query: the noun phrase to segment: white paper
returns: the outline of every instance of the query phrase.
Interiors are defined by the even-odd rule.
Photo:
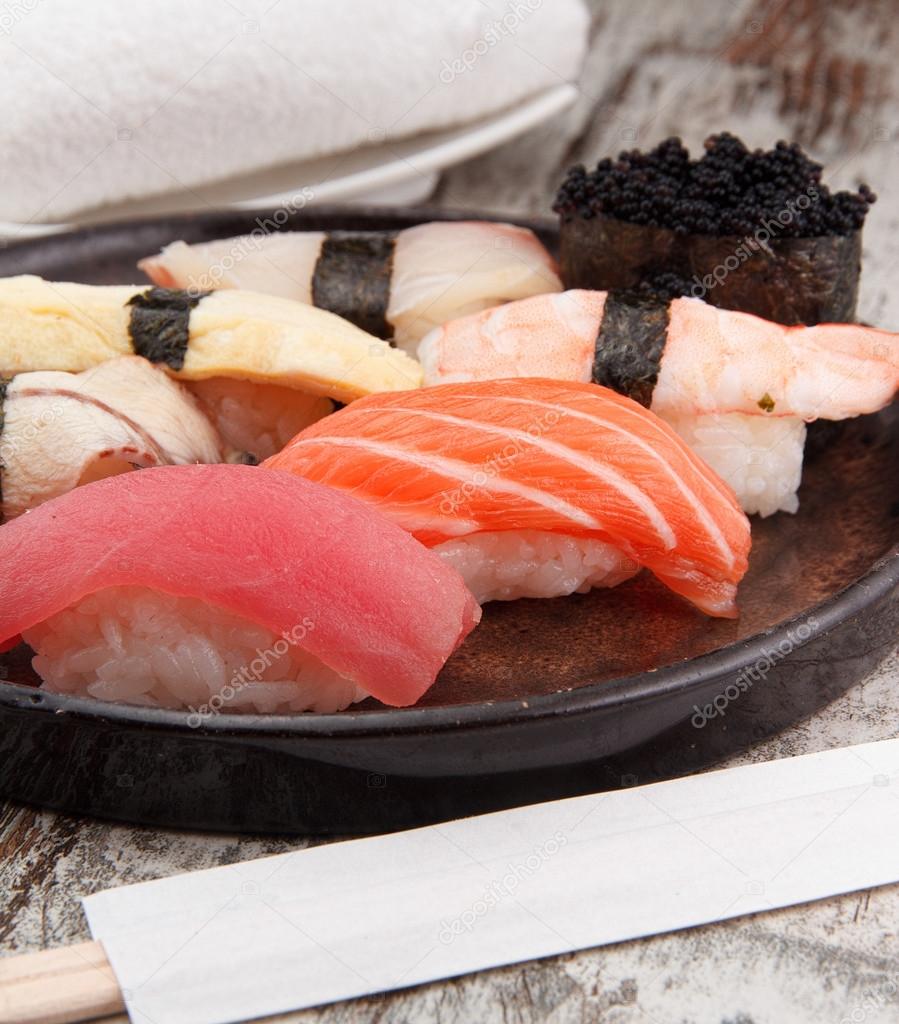
[[[899,739],[716,772],[637,788],[526,807],[385,836],[343,842],[106,891],[83,900],[92,932],[105,946],[135,1024],[223,1024],[440,979],[477,970],[673,930],[803,902],[899,880]]]

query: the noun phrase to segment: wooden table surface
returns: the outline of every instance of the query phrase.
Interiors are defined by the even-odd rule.
[[[798,140],[829,168],[826,181],[847,188],[866,180],[880,196],[867,226],[860,315],[869,322],[899,330],[899,296],[893,285],[899,270],[899,193],[894,184],[899,164],[899,12],[890,0],[792,0],[728,0],[724,3],[596,0],[590,46],[576,105],[553,122],[487,156],[458,167],[443,175],[434,198],[443,205],[522,213],[545,213],[564,167],[677,134],[695,149],[712,130],[731,129],[753,145],[769,145],[781,137]],[[514,1022],[651,1024],[879,1021],[899,1020],[899,885],[746,919],[475,975],[407,991],[277,1018],[285,1022]],[[79,902],[83,895],[111,886],[302,847],[303,841],[181,833],[114,825],[9,805],[0,810],[0,952],[27,951],[73,942],[88,935]],[[895,653],[864,682],[818,715],[730,763],[768,759],[894,736],[899,718],[899,658]]]

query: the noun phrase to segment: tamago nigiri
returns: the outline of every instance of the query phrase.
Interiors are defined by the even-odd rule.
[[[0,377],[33,371],[81,372],[122,355],[140,355],[194,391],[228,445],[249,450],[260,459],[279,449],[298,429],[333,410],[332,400],[343,403],[374,392],[420,387],[422,376],[418,362],[331,312],[276,296],[242,291],[189,291],[126,285],[101,286],[49,281],[30,275],[0,278]]]

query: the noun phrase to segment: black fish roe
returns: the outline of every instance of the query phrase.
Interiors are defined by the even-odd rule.
[[[740,139],[726,132],[711,136],[704,142],[705,152],[699,160],[692,160],[679,138],[669,138],[648,152],[623,151],[616,160],[605,158],[589,173],[582,164],[571,168],[561,186],[552,209],[565,220],[602,215],[631,223],[670,229],[680,234],[741,236],[757,229],[763,222],[790,210],[789,220],[779,222],[778,237],[806,238],[849,234],[861,228],[870,205],[877,199],[867,185],[861,185],[857,193],[845,191],[833,193],[821,182],[822,166],[809,158],[798,145],[779,141],[772,150],[748,150]]]
[[[619,289],[612,293],[621,301],[634,305],[667,303],[676,298],[692,295],[695,281],[688,280],[676,273],[667,271],[647,275],[636,285],[627,289]]]

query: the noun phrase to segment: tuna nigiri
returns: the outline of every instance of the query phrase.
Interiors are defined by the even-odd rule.
[[[83,371],[120,355],[137,354],[158,365],[182,382],[197,383],[200,398],[215,417],[224,405],[217,380],[233,381],[228,393],[238,390],[243,411],[236,428],[226,414],[216,419],[222,438],[236,447],[249,430],[264,439],[257,456],[264,457],[293,435],[284,431],[297,428],[332,410],[331,399],[345,403],[370,393],[419,387],[422,373],[418,362],[337,316],[288,299],[240,291],[192,292],[130,286],[100,286],[48,282],[32,275],[0,279],[0,375],[42,370]],[[265,386],[264,400],[255,400],[255,386]]]
[[[306,429],[266,465],[331,485],[366,501],[458,567],[479,600],[554,596],[619,583],[645,566],[674,591],[712,615],[734,616],[736,587],[746,570],[750,542],[749,525],[730,490],[663,421],[634,401],[592,384],[523,379],[448,385],[365,399]]]
[[[807,422],[820,418],[837,420],[873,412],[890,403],[899,388],[899,335],[854,324],[829,324],[786,327],[749,314],[720,309],[693,298],[677,298],[669,303],[624,301],[614,293],[574,290],[528,299],[445,324],[428,335],[419,348],[426,384],[517,376],[547,376],[600,383],[636,399],[667,421],[734,489],[745,512],[766,514],[797,509]]]
[[[110,361],[80,374],[51,371],[20,374],[8,382],[0,382],[0,518],[12,518],[81,484],[134,469],[178,464],[223,462],[227,454],[220,438],[193,398],[179,385],[141,357],[130,356]]]
[[[35,651],[34,666],[50,690],[142,704],[191,708],[198,721],[220,710],[335,711],[370,694],[390,705],[411,705],[426,691],[447,658],[476,624],[481,612],[456,572],[399,528],[349,496],[300,478],[243,465],[169,467],[109,478],[71,492],[0,528],[0,645],[20,634]]]
[[[197,289],[242,288],[284,296],[334,312],[381,338],[390,338],[410,352],[425,333],[437,324],[511,300],[562,289],[551,255],[530,230],[508,224],[472,221],[427,223],[396,232],[266,232],[261,229],[249,235],[190,245],[179,240],[138,264],[155,284],[168,288]]]

